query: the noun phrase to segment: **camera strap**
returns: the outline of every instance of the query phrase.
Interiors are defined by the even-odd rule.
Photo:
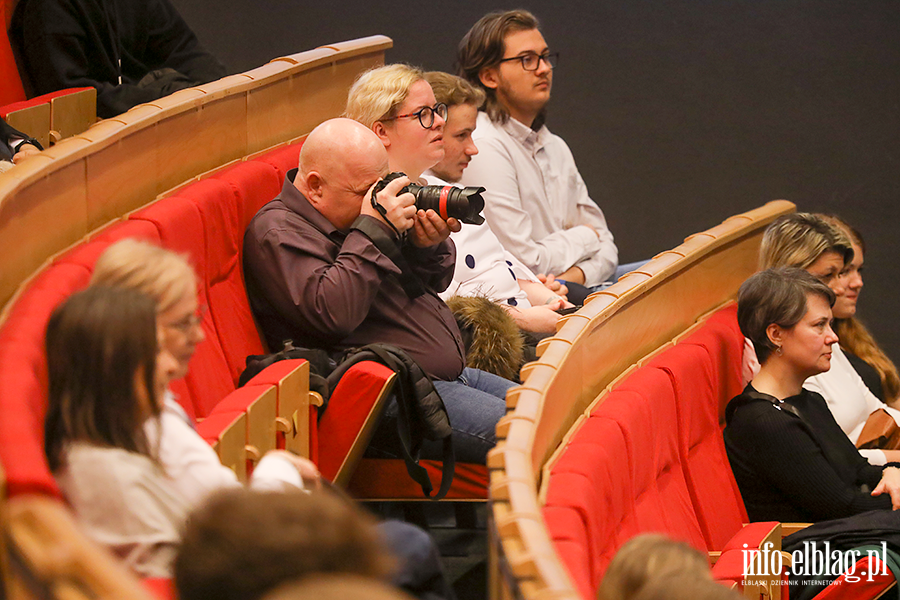
[[[376,200],[376,193],[381,190],[376,189],[372,193],[370,201],[373,208],[377,210],[387,224],[394,232],[399,240],[402,242],[405,238],[405,234],[400,232],[389,219],[387,216],[387,210]]]
[[[375,220],[361,215],[351,224],[351,230],[356,229],[368,237],[378,249],[393,262],[401,271],[398,278],[400,284],[409,298],[415,298],[422,295],[426,292],[425,286],[420,279],[412,270],[408,262],[401,252],[398,243],[387,234],[378,224]]]

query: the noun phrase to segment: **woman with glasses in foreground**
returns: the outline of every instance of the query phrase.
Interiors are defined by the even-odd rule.
[[[741,394],[730,401],[726,409],[725,447],[751,521],[813,522],[844,517],[876,509],[900,508],[900,471],[895,465],[879,466],[869,464],[841,430],[821,395],[802,388],[806,379],[828,370],[837,338],[830,326],[835,294],[818,279],[799,268],[767,269],[751,277],[740,288],[738,299],[738,321],[742,332],[752,341],[761,364],[760,370]]]
[[[793,267],[804,269],[829,287],[835,295],[834,316],[837,320],[853,316],[845,299],[847,295],[847,270],[854,258],[852,242],[842,230],[818,215],[805,213],[795,213],[779,218],[769,226],[764,234],[760,250],[760,268]],[[900,450],[896,450],[891,440],[874,434],[900,422],[900,412],[880,401],[867,387],[841,349],[840,345],[834,344],[830,369],[810,377],[803,386],[822,395],[841,429],[860,450],[861,454],[872,464],[881,465],[894,461],[900,461]]]

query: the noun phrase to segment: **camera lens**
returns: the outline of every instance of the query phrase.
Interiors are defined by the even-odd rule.
[[[481,194],[486,189],[482,187],[471,187],[461,188],[454,186],[419,186],[411,183],[408,190],[416,196],[416,208],[424,210],[432,209],[445,220],[452,217],[466,223],[479,225],[484,223],[484,218],[479,214],[484,208],[484,201]]]

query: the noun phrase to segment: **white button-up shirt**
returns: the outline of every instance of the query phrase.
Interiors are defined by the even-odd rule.
[[[561,138],[550,133],[545,125],[536,131],[512,118],[504,124],[492,122],[485,112],[479,112],[473,138],[479,150],[463,174],[461,185],[485,187],[485,216],[489,225],[504,247],[535,273],[559,274],[576,265],[585,273],[585,285],[594,286],[608,279],[615,271],[618,261],[618,252],[602,212],[589,196],[569,148]]]
[[[523,309],[531,306],[526,293],[520,286],[518,280],[538,281],[534,274],[509,252],[505,250],[487,223],[480,225],[463,223],[460,232],[451,233],[451,237],[456,247],[456,264],[452,283],[443,293],[438,294],[444,301],[455,295],[464,296],[484,295],[493,301]],[[448,185],[447,183],[427,172],[424,177],[429,185]]]

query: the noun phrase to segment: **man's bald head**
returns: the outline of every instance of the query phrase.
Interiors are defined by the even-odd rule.
[[[333,168],[345,170],[356,164],[361,164],[382,159],[386,160],[387,155],[383,145],[376,135],[368,128],[353,120],[345,118],[335,118],[324,122],[315,128],[308,136],[301,149],[299,157],[299,173],[305,174],[314,169],[324,173]]]
[[[359,214],[362,199],[373,183],[388,173],[388,156],[383,144],[372,130],[351,119],[337,118],[323,122],[309,134],[301,149],[298,173],[294,181],[295,185],[318,211],[322,214],[338,229],[347,229]]]

